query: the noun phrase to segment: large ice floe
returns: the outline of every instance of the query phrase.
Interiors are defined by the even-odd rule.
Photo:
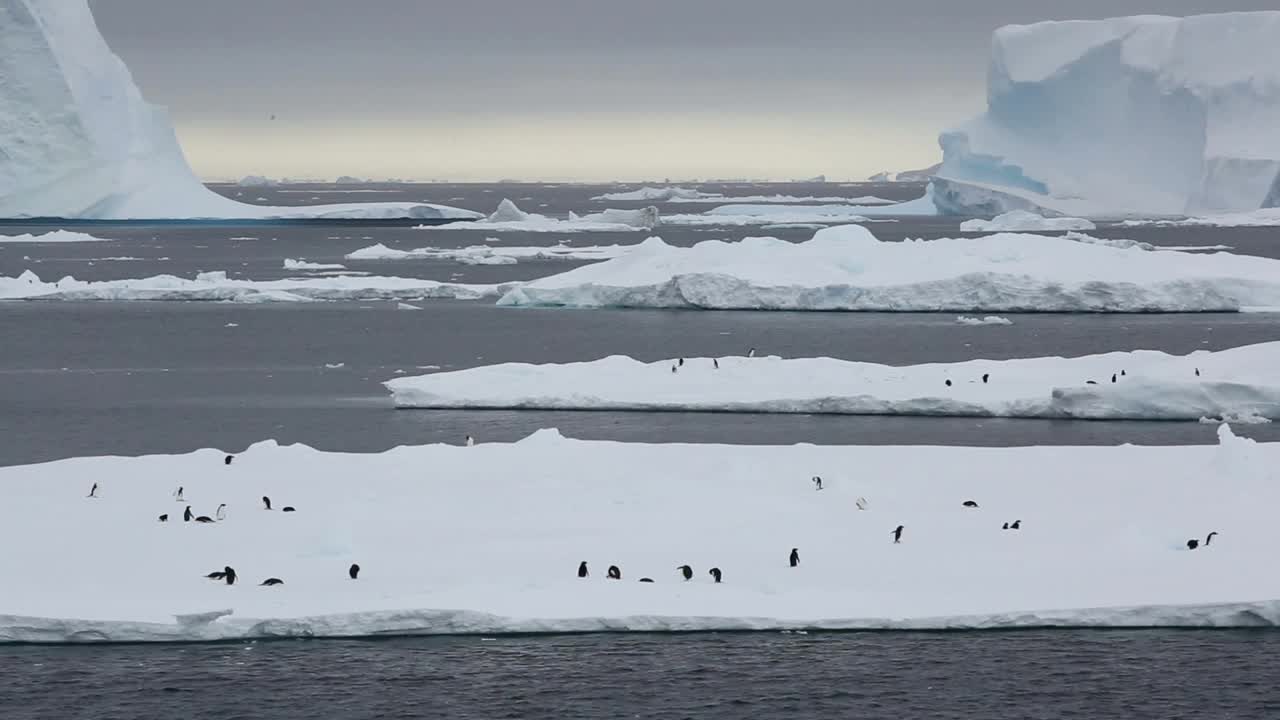
[[[135,301],[214,301],[249,303],[357,300],[477,299],[497,297],[520,283],[482,284],[449,283],[412,278],[365,276],[308,277],[263,281],[228,278],[226,271],[201,272],[192,279],[161,275],[146,278],[102,281],[81,281],[69,276],[53,282],[44,282],[33,272],[27,271],[15,278],[0,276],[0,300]]]
[[[440,219],[480,217],[470,211],[423,203],[340,204],[303,207],[266,207],[239,203],[205,189],[188,166],[165,110],[145,102],[125,65],[109,48],[99,32],[86,0],[0,0],[0,218],[52,217],[82,219],[296,219],[333,218],[386,219],[397,218]]]
[[[60,230],[39,234],[25,234],[12,236],[0,235],[0,244],[53,244],[99,242],[111,242],[109,240],[92,236],[84,233]]]
[[[654,207],[627,210],[609,209],[599,213],[580,215],[571,212],[566,220],[523,211],[512,200],[504,199],[489,217],[477,220],[438,225],[423,226],[418,229],[467,230],[480,230],[492,232],[515,231],[532,232],[632,232],[651,229],[659,223],[659,210]]]
[[[211,449],[177,456],[83,458],[0,470],[0,497],[6,510],[0,558],[0,641],[65,643],[429,634],[820,629],[991,629],[1025,627],[1259,627],[1280,623],[1280,576],[1268,571],[1280,533],[1272,517],[1280,492],[1273,475],[1280,448],[1239,438],[1223,425],[1218,446],[985,448],[654,445],[573,441],[546,430],[515,444],[405,447],[379,454],[339,454],[261,442],[224,465],[223,453]],[[210,523],[182,522],[185,507],[211,518],[223,503],[226,519]],[[204,576],[227,566],[237,571],[234,586]],[[32,542],[54,526],[65,530],[50,541]],[[687,583],[674,568],[688,564],[694,572]],[[620,567],[621,580],[605,579],[610,564]],[[585,560],[590,575],[579,580],[576,568]],[[788,567],[790,549],[798,550],[799,565]],[[724,573],[719,585],[708,574],[713,566]],[[890,534],[900,524],[905,529],[898,545]]]
[[[1126,220],[1123,224],[1127,226],[1140,226],[1149,225],[1172,226],[1211,227],[1267,227],[1280,226],[1280,208],[1268,208],[1249,212],[1224,214],[1176,219],[1152,220]]]
[[[842,226],[818,231],[810,242],[792,243],[772,238],[748,238],[740,242],[705,241],[689,248],[672,246],[652,237],[622,257],[533,281],[512,290],[498,301],[506,305],[715,309],[994,312],[1158,312],[1237,311],[1248,307],[1280,307],[1280,260],[1221,253],[1150,252],[1137,245],[1126,247],[1035,235],[1005,234],[928,241],[882,242],[861,226]]]
[[[633,191],[622,191],[604,194],[591,198],[596,201],[641,202],[662,202],[686,199],[691,200],[706,198],[719,197],[718,193],[705,193],[696,189],[677,186],[659,187],[646,186]]]
[[[962,222],[960,228],[962,232],[1018,232],[1095,230],[1097,225],[1087,219],[1060,217],[1047,218],[1035,213],[1019,210],[1015,210],[995,217],[991,220],[974,219]]]
[[[897,216],[917,216],[936,215],[938,211],[933,202],[931,191],[921,198],[900,203],[859,205],[852,204],[796,205],[768,203],[737,203],[719,206],[698,214],[671,214],[663,217],[663,225],[736,226],[825,223],[831,224],[861,223],[870,221],[874,218],[891,218]]]
[[[1120,352],[1073,358],[1058,357],[899,366],[821,358],[782,359],[777,357],[688,358],[647,363],[619,356],[581,363],[537,365],[514,363],[394,379],[385,383],[399,407],[446,408],[753,412],[1151,420],[1197,420],[1203,417],[1254,417],[1280,420],[1279,342],[1274,342],[1215,352],[1202,351],[1181,357],[1153,351]]]
[[[486,245],[457,248],[425,247],[406,250],[392,249],[380,243],[353,251],[344,257],[349,260],[396,260],[415,259],[450,260],[465,264],[482,265],[495,265],[514,264],[526,260],[560,260],[575,261],[605,260],[618,257],[634,249],[636,245],[591,246],[575,247],[566,245],[546,246],[494,246]]]
[[[933,181],[935,201],[943,211],[987,215],[1018,209],[1089,217],[1175,215],[1250,211],[1280,205],[1280,74],[1280,11],[1205,15],[1183,18],[1148,16],[1005,27],[995,32],[989,73],[988,110],[983,116],[940,137],[945,160]]]

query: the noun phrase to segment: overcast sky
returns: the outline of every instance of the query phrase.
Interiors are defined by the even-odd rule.
[[[937,161],[936,132],[983,109],[990,32],[1000,24],[1145,13],[1181,15],[1225,10],[1219,0],[672,0],[91,0],[100,28],[151,101],[170,107],[190,161],[204,177],[237,177],[248,173],[324,177],[341,174],[459,179],[633,179],[671,177],[864,177],[876,171],[918,168]],[[1274,9],[1276,0],[1231,0],[1233,10]]]

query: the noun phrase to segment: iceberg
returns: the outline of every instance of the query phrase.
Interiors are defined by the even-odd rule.
[[[472,246],[464,248],[449,248],[425,247],[408,250],[396,250],[379,243],[350,252],[344,257],[349,260],[389,260],[420,259],[451,260],[466,264],[514,264],[523,260],[560,260],[581,261],[604,260],[619,257],[633,249],[636,245],[589,246],[577,247],[565,245],[547,246]]]
[[[981,312],[1234,312],[1246,307],[1280,307],[1280,260],[1223,253],[1152,252],[1137,245],[1117,247],[1123,243],[1092,244],[1078,239],[1006,233],[976,237],[883,243],[861,226],[841,226],[818,231],[809,242],[793,243],[771,238],[748,238],[738,242],[706,241],[689,248],[670,246],[658,238],[650,238],[622,257],[525,283],[502,296],[499,305],[713,309]]]
[[[656,187],[646,186],[634,191],[607,193],[593,197],[592,200],[599,201],[609,201],[628,202],[632,201],[647,202],[664,202],[678,200],[694,200],[702,198],[717,197],[716,193],[704,193],[695,189],[675,186],[669,187]]]
[[[412,300],[439,298],[472,300],[498,297],[519,283],[505,283],[490,285],[448,283],[410,278],[342,275],[334,277],[315,276],[267,281],[229,279],[225,271],[199,273],[193,280],[169,275],[160,275],[147,278],[103,281],[80,281],[68,276],[54,282],[44,282],[33,272],[27,271],[15,278],[0,276],[0,300],[91,301],[210,301],[248,303],[323,301],[392,300]]]
[[[1060,217],[1047,218],[1035,213],[1019,210],[1015,210],[995,217],[990,221],[979,219],[968,220],[961,223],[960,230],[964,232],[1028,232],[1096,230],[1096,225],[1088,219]]]
[[[512,200],[504,199],[490,216],[479,220],[456,222],[445,225],[424,225],[417,229],[478,230],[494,232],[515,231],[528,232],[631,232],[650,229],[659,223],[659,211],[654,207],[630,210],[611,209],[580,216],[570,212],[569,219],[560,219],[523,211]]]
[[[1280,11],[1211,14],[1182,18],[1150,16],[1006,26],[995,32],[988,78],[987,113],[939,137],[945,160],[933,181],[935,202],[943,212],[988,216],[1013,210],[1086,217],[1163,216],[1251,211],[1280,204],[1280,62]]]
[[[1273,372],[1280,360],[1280,341],[1216,352],[1200,351],[1181,357],[1153,351],[1118,352],[1074,358],[1056,357],[899,366],[821,358],[736,357],[675,359],[648,363],[621,356],[580,363],[536,365],[512,363],[393,379],[385,383],[399,408],[428,408],[743,412],[869,415],[908,415],[1110,420],[1197,420],[1202,417],[1251,416],[1280,420],[1280,381]]]
[[[287,270],[304,271],[315,271],[346,270],[345,266],[341,264],[332,264],[308,262],[304,260],[290,259],[286,258],[283,262],[283,269]]]
[[[1280,445],[1254,443],[1221,426],[1218,445],[1183,447],[1051,447],[1005,448],[658,445],[574,441],[544,430],[520,442],[403,447],[379,454],[330,453],[267,442],[252,445],[227,467],[219,449],[169,456],[81,458],[0,469],[7,519],[0,527],[0,543],[24,551],[0,553],[0,642],[83,643],[452,634],[818,629],[993,629],[1023,627],[1259,627],[1280,625],[1280,577],[1268,571],[1280,533],[1271,516],[1280,496],[1272,471],[1280,459]],[[186,503],[203,515],[226,503],[226,519],[207,525],[180,521]],[[203,576],[230,564],[241,580],[231,587]],[[265,511],[259,499],[265,494],[298,512]],[[1185,541],[1221,531],[1211,544],[1189,552]],[[58,542],[32,542],[55,525],[67,535]],[[696,571],[687,583],[673,569],[686,562]],[[610,564],[621,567],[622,581],[604,578]],[[901,545],[888,535],[899,524],[906,526]],[[800,551],[799,567],[787,567],[792,547]],[[172,500],[177,484],[183,484],[187,503]],[[713,565],[724,571],[721,585],[707,574]],[[581,561],[588,562],[589,578],[575,577]],[[362,566],[358,580],[347,578],[352,563]],[[822,476],[825,489],[815,492],[811,476]],[[422,553],[423,547],[448,547],[449,553]],[[98,498],[85,498],[92,477]],[[259,587],[270,576],[285,584]],[[1021,519],[1019,531],[1000,528]]]
[[[1175,220],[1124,220],[1123,225],[1132,227],[1150,225],[1171,226],[1208,227],[1269,227],[1280,226],[1280,208],[1269,208],[1243,213],[1226,213],[1217,215],[1187,218]]]
[[[1004,326],[1011,325],[1014,323],[1007,318],[1000,316],[971,317],[962,315],[956,318],[957,324],[968,326]]]
[[[0,244],[44,244],[78,243],[93,242],[111,242],[111,240],[95,237],[84,233],[61,230],[57,230],[38,235],[27,234],[12,236],[0,235]]]
[[[289,219],[462,219],[480,217],[470,211],[424,203],[386,203],[283,207],[256,206],[239,203],[210,191],[199,182],[186,161],[166,112],[144,100],[127,67],[109,48],[99,32],[86,0],[0,0],[0,157],[0,218],[59,218],[89,220],[182,219],[284,220]]]
[[[668,215],[663,218],[663,224],[670,225],[718,226],[736,226],[823,223],[830,224],[849,224],[871,222],[873,218],[889,218],[903,216],[926,216],[938,214],[930,192],[923,197],[903,203],[862,205],[778,205],[770,203],[747,203],[718,206],[699,214],[678,214]]]

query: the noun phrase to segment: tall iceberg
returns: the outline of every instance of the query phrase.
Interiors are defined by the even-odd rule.
[[[1239,212],[1280,205],[1280,11],[1214,14],[1189,17],[1138,16],[1095,21],[1050,22],[1000,28],[994,35],[988,82],[988,112],[939,138],[945,160],[934,181],[934,199],[942,212],[989,215],[1027,209],[1049,215],[1144,216]]]
[[[182,218],[244,219],[359,218],[474,218],[477,214],[448,207],[414,203],[377,203],[279,208],[245,205],[211,192],[200,183],[187,163],[165,109],[146,103],[126,66],[108,47],[85,0],[0,0],[0,218],[143,219]]]

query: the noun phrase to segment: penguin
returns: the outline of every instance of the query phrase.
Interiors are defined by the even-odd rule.
[[[291,506],[285,506],[282,508],[282,512],[290,513],[292,512],[296,512],[295,508]]]
[[[224,578],[227,585],[233,585],[237,578],[235,570],[229,566],[225,566],[224,569]]]
[[[216,571],[210,573],[205,576],[207,579],[218,580],[223,580],[226,575],[226,571]]]
[[[466,438],[465,443],[468,448],[474,446],[475,442],[474,438],[470,435],[467,435]]]
[[[226,504],[224,503],[219,505],[216,511],[215,516],[216,520],[220,521],[225,520],[226,516]]]
[[[800,561],[799,553],[797,548],[792,548],[790,552],[789,559],[789,566],[793,568],[798,566]]]
[[[607,575],[608,579],[619,580],[622,578],[620,569],[615,565],[611,565],[607,571]]]
[[[1010,526],[1010,530],[1020,530],[1021,521],[1020,519],[1013,522]]]
[[[349,568],[348,572],[350,579],[354,580],[357,579],[361,568],[358,564],[353,564]]]
[[[98,484],[94,483],[91,488],[91,490],[87,497],[92,498],[97,498],[96,493],[98,488]]]
[[[678,361],[678,367],[682,367],[686,363],[685,362],[684,358],[679,358]]]
[[[899,544],[905,526],[899,525],[891,534],[893,535],[895,544]]]
[[[823,488],[823,484],[822,480],[820,476],[815,476],[811,479],[817,490],[821,491]]]
[[[272,577],[274,578],[269,578],[262,582],[259,586],[273,586],[285,584],[281,579]]]
[[[719,369],[719,365],[718,360],[713,358],[713,365],[714,369]]]
[[[1205,547],[1209,546],[1213,537],[1219,533],[1215,531],[1209,533],[1204,542]]]
[[[987,384],[989,380],[989,373],[984,373],[982,376],[982,383]]]
[[[722,582],[722,571],[718,568],[713,568],[709,570],[709,574],[713,576],[714,582],[718,584]]]
[[[677,366],[673,365],[671,368],[671,373],[675,375],[678,371],[678,370]]]
[[[864,511],[868,508],[868,501],[864,497],[860,497],[856,500],[855,504],[858,510]]]
[[[195,518],[195,522],[200,523],[204,523],[208,524],[216,522],[213,519],[207,516],[199,516]]]
[[[1195,368],[1195,375],[1196,377],[1200,377],[1201,375],[1200,370],[1197,368]]]
[[[578,567],[577,576],[580,578],[585,578],[589,576],[588,566],[586,561],[582,561]]]
[[[756,353],[756,349],[753,347],[751,349],[750,347],[747,357],[750,358],[754,358]]]
[[[184,522],[190,522],[194,518],[194,514],[193,514],[189,505],[185,508],[183,516]]]
[[[1120,373],[1121,376],[1126,376],[1126,372],[1123,368]]]
[[[1097,385],[1097,382],[1092,380],[1089,380],[1085,382],[1088,385]]]
[[[1111,377],[1111,383],[1115,384],[1117,381],[1117,375],[1113,373]]]
[[[271,499],[267,496],[262,496],[262,500],[265,510],[271,510]]]
[[[968,500],[963,503],[963,507],[968,508],[973,508],[975,509],[979,507],[978,503],[972,500]]]
[[[1186,545],[1189,550],[1193,550],[1197,549],[1199,545],[1199,541],[1196,539],[1191,539],[1186,542]]]
[[[654,580],[651,578],[644,577],[646,578],[642,578],[638,581],[641,583],[654,583]]]
[[[175,501],[180,502],[185,502],[184,497],[184,487],[180,486],[177,490],[175,494]]]
[[[1005,522],[1002,527],[1002,530],[1009,530],[1010,528],[1009,523]]]
[[[685,581],[691,580],[693,576],[693,572],[691,567],[687,565],[683,565],[677,568],[681,573]]]
[[[953,383],[950,379],[946,379],[945,382],[945,386],[948,387],[952,387]]]
[[[163,523],[168,521],[168,514],[160,514],[158,520]]]
[[[226,455],[224,459],[224,464],[228,466],[232,464],[234,457],[235,456],[230,455]]]

